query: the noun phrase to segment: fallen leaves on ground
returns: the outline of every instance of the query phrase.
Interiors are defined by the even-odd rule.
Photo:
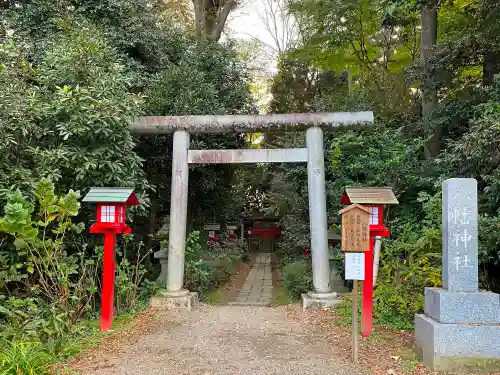
[[[397,331],[385,326],[374,325],[373,332],[370,338],[359,338],[359,366],[370,374],[377,375],[445,375],[441,372],[433,372],[425,368],[418,360],[413,352],[414,340],[414,333],[407,331]],[[338,354],[350,362],[351,359],[351,325],[339,325],[340,317],[335,314],[335,310],[325,309],[309,311],[301,316],[301,310],[295,309],[286,313],[288,317],[296,319],[303,319],[312,329],[320,331],[325,340],[331,342],[333,348],[338,348]],[[487,375],[500,375],[500,372],[494,372]],[[456,375],[456,373],[446,373],[446,375]]]
[[[112,331],[108,334],[103,336],[95,347],[87,349],[71,360],[67,364],[59,365],[54,368],[54,373],[63,375],[83,372],[94,371],[99,369],[113,367],[120,354],[126,351],[130,344],[134,343],[142,336],[152,331],[154,327],[153,323],[154,319],[155,309],[149,308],[136,317],[133,321],[127,323],[117,331]]]

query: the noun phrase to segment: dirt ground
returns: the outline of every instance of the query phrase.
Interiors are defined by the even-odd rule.
[[[352,365],[342,352],[342,348],[332,345],[329,339],[330,332],[326,331],[319,325],[311,325],[308,319],[304,317],[299,305],[273,307],[213,306],[204,304],[194,311],[149,311],[143,318],[143,323],[131,328],[123,340],[119,337],[111,337],[98,348],[83,354],[68,367],[83,375],[137,375],[141,374],[154,375],[207,375],[246,374],[335,375],[361,375],[370,374],[357,366]],[[136,331],[135,338],[131,332]]]
[[[413,355],[414,334],[410,332],[396,331],[389,328],[375,325],[371,338],[360,340],[360,362],[354,367],[350,361],[350,326],[341,324],[341,317],[328,309],[302,313],[299,304],[269,308],[203,305],[197,310],[189,313],[179,311],[161,312],[150,309],[136,319],[127,330],[115,333],[103,339],[100,346],[86,351],[68,364],[63,374],[101,375],[128,374],[173,374],[177,375],[220,374],[335,374],[412,375],[443,375],[425,369]],[[500,371],[488,375],[500,375]]]
[[[351,338],[350,325],[338,310],[324,309],[303,313],[299,303],[272,307],[226,306],[227,302],[236,297],[251,268],[252,262],[240,265],[229,283],[217,291],[213,297],[215,305],[203,304],[195,311],[158,311],[150,309],[138,317],[126,329],[103,338],[99,346],[85,351],[66,366],[64,372],[58,369],[57,374],[72,375],[147,375],[207,375],[244,374],[369,375],[444,375],[424,369],[413,353],[414,336],[412,332],[396,331],[387,327],[375,325],[371,337],[360,340],[359,363],[354,366],[351,362]],[[282,277],[276,270],[273,274],[273,285],[279,285]],[[488,375],[500,375],[499,371]]]
[[[375,375],[445,375],[443,372],[433,372],[425,368],[419,361],[414,353],[414,332],[406,331],[398,331],[388,327],[374,324],[372,335],[368,338],[359,340],[359,366],[368,373]],[[350,322],[345,326],[345,317],[342,317],[338,310],[330,310],[326,309],[308,313],[309,324],[331,333],[327,337],[330,345],[338,347],[346,359],[351,355],[351,327]],[[500,375],[500,370],[496,372],[476,372],[464,369],[460,374]],[[456,371],[445,374],[447,375],[459,375]]]

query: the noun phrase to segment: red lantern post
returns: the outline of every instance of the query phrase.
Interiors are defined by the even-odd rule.
[[[90,189],[86,196],[84,197],[83,202],[97,203],[97,212],[96,223],[90,227],[90,233],[104,233],[104,239],[103,273],[102,282],[101,321],[101,331],[108,331],[112,326],[113,315],[114,297],[115,261],[115,252],[116,234],[131,233],[131,229],[125,224],[126,216],[126,206],[135,205],[139,203],[134,193],[132,188],[94,188]]]
[[[391,188],[387,187],[378,188],[370,187],[348,187],[345,190],[339,203],[345,205],[357,203],[370,209],[370,223],[369,227],[370,237],[370,244],[369,251],[364,253],[365,259],[365,277],[363,281],[362,300],[361,336],[366,337],[370,336],[372,329],[373,299],[373,276],[374,254],[374,247],[375,237],[386,237],[390,235],[389,229],[383,225],[383,211],[384,205],[391,204],[399,204]]]
[[[251,242],[252,232],[252,228],[249,228],[247,234],[248,232],[248,250],[250,253],[251,249]]]
[[[235,243],[237,239],[237,237],[234,229],[228,229],[228,241],[231,243]]]

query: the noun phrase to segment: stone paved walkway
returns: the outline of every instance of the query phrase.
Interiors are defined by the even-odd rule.
[[[272,282],[271,259],[271,253],[262,253],[257,256],[255,263],[247,277],[247,278],[240,292],[235,301],[228,302],[231,305],[267,306],[270,305],[273,287]]]

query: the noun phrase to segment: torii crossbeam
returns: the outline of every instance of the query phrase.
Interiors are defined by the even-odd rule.
[[[161,306],[191,308],[197,303],[197,295],[183,289],[186,231],[189,163],[250,163],[273,162],[307,162],[312,263],[314,291],[303,297],[304,308],[333,305],[337,294],[331,291],[328,247],[324,159],[323,130],[346,125],[361,125],[373,123],[373,112],[360,112],[307,113],[289,114],[198,116],[157,116],[141,117],[131,126],[131,130],[138,134],[164,134],[173,133],[173,155],[168,260],[168,268],[164,268],[164,261],[167,256],[166,251],[161,251],[156,254],[162,264],[161,281],[166,281],[166,291],[162,292],[162,296],[152,300],[152,304]],[[237,133],[287,131],[306,130],[306,138],[307,148],[275,150],[258,149],[240,150],[189,150],[190,133]]]

